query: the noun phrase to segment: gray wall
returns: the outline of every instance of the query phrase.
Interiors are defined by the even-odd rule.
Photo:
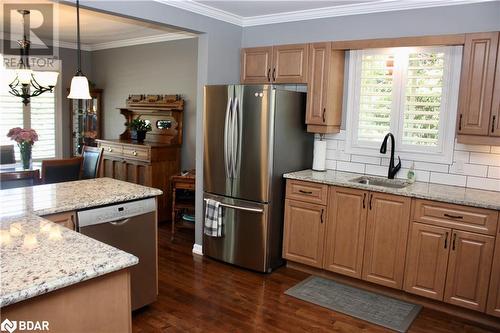
[[[321,41],[368,39],[375,38],[383,38],[445,34],[491,31],[500,30],[500,2],[485,3],[442,7],[359,15],[338,17],[250,27],[244,28],[242,42],[244,47],[292,43],[299,43]]]
[[[91,52],[93,80],[99,88],[104,89],[104,128],[103,137],[109,139],[116,139],[124,130],[124,118],[116,108],[125,106],[125,100],[129,94],[181,94],[186,101],[183,122],[182,169],[195,168],[196,134],[197,65],[197,51],[198,43],[196,38],[189,39],[101,50]]]

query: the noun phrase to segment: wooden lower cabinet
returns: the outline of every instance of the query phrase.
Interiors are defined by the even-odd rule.
[[[70,212],[66,212],[53,214],[42,216],[44,218],[50,221],[58,224],[69,229],[74,230],[76,229],[76,212],[72,211],[68,211]]]
[[[404,289],[407,292],[430,298],[437,300],[443,300],[450,243],[451,229],[412,222],[411,227],[407,252]]]
[[[152,180],[151,176],[152,172],[152,165],[143,162],[126,160],[122,158],[107,157],[103,159],[103,176],[147,186],[152,186]]]
[[[493,263],[487,303],[487,313],[494,316],[500,317],[500,225],[499,230],[497,234],[494,257],[493,258]]]
[[[367,209],[366,202],[368,196],[368,192],[353,189],[330,187],[328,218],[326,229],[326,238],[323,268],[338,273],[357,278],[361,278],[362,271]]]
[[[411,198],[379,193],[370,193],[368,208],[365,244],[362,278],[364,280],[397,289],[402,289],[405,263],[406,251],[411,202]]]
[[[283,249],[283,257],[290,260],[315,267],[322,267],[325,222],[326,216],[326,207],[322,205],[318,205],[309,203],[286,199],[285,204],[284,230]]]
[[[461,231],[453,231],[451,243],[447,277],[444,297],[444,301],[452,304],[479,311],[485,311],[492,263],[495,239],[494,237]]]

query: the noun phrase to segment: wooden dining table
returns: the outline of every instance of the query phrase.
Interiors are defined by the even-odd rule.
[[[10,164],[4,164],[0,165],[0,173],[4,176],[3,178],[8,175],[6,174],[12,175],[26,173],[33,174],[32,178],[37,179],[41,179],[41,162],[33,162],[31,168],[27,169],[24,169],[22,163],[18,162],[20,163]]]

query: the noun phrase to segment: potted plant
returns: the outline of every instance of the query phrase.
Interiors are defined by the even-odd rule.
[[[152,130],[152,127],[149,121],[141,119],[140,120],[140,116],[125,124],[130,130],[131,134],[131,138],[139,142],[143,142],[145,139],[147,131],[148,132]]]
[[[31,129],[24,129],[17,127],[9,130],[7,135],[10,139],[15,141],[18,145],[20,152],[22,163],[24,169],[30,169],[32,164],[32,147],[34,142],[38,141],[38,135],[35,130]]]

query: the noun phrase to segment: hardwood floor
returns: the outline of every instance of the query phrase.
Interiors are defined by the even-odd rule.
[[[366,333],[391,332],[386,329],[285,295],[284,291],[306,278],[307,274],[283,267],[270,274],[255,273],[192,254],[193,231],[180,229],[176,234],[174,242],[170,241],[170,224],[162,224],[159,230],[159,299],[153,304],[133,313],[133,331],[138,333],[147,332],[306,332],[361,332]],[[485,333],[489,331],[478,328],[439,312],[423,309],[408,332],[415,333],[431,332],[436,333]]]

